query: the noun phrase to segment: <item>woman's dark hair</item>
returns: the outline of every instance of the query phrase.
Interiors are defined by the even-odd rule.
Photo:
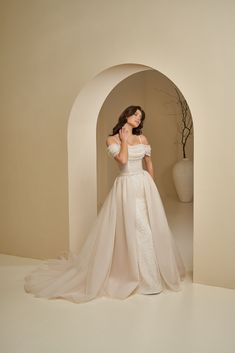
[[[118,122],[114,127],[112,130],[113,130],[113,133],[108,136],[112,136],[120,132],[118,131],[124,126],[127,121],[127,119],[128,117],[133,115],[138,110],[142,111],[141,112],[141,121],[138,127],[134,128],[133,127],[132,133],[136,135],[141,135],[142,133],[141,129],[143,128],[143,122],[145,118],[145,113],[140,106],[135,106],[133,105],[129,106],[123,111],[119,117]]]

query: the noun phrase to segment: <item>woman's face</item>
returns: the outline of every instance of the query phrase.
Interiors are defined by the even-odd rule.
[[[135,113],[127,118],[127,123],[133,127],[135,128],[138,127],[141,121],[142,115],[141,111],[138,108]]]

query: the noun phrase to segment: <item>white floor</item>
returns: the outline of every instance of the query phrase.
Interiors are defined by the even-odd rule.
[[[181,292],[171,292],[154,295],[134,295],[125,300],[102,298],[81,304],[74,304],[62,299],[48,300],[34,297],[24,292],[23,285],[24,276],[42,261],[0,254],[0,353],[124,353],[235,353],[235,290],[192,283],[192,273],[190,269],[192,265],[192,204],[176,204],[174,200],[168,200],[165,205],[169,221],[185,261],[188,272]],[[182,217],[188,220],[185,224],[184,229],[180,225]]]
[[[23,281],[24,275],[31,270],[41,261],[5,255],[0,255],[1,294],[0,307],[0,322],[1,328],[0,353],[7,353],[104,353],[187,353],[235,353],[235,294],[234,290],[196,284],[192,284],[190,273],[184,283],[182,292],[172,292],[167,294],[147,295],[141,295],[137,294],[125,300],[102,298],[81,304],[75,304],[61,299],[51,300],[36,298],[24,292]]]

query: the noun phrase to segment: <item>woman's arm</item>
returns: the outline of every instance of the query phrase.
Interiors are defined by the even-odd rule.
[[[126,164],[128,161],[128,146],[127,141],[123,141],[125,140],[121,141],[120,150],[120,152],[114,157],[118,162],[122,164]]]
[[[144,161],[145,163],[146,169],[152,177],[154,180],[154,170],[153,163],[151,158],[152,157],[146,154],[144,157]],[[147,145],[149,144],[148,140],[147,140],[146,136],[142,135],[141,136],[142,142]]]
[[[152,177],[154,180],[154,169],[153,164],[151,158],[151,156],[145,155],[145,157],[144,157],[146,169]]]
[[[119,137],[121,142],[120,146],[120,150],[118,154],[115,156],[114,157],[115,160],[122,164],[126,164],[128,161],[128,149],[127,138],[128,134],[127,130],[123,127],[119,131]],[[107,138],[106,143],[107,147],[110,144],[115,143],[115,141],[111,136]]]

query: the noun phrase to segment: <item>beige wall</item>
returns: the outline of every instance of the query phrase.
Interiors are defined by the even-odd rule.
[[[234,255],[235,251],[234,184],[235,177],[234,160],[235,141],[233,137],[235,124],[232,112],[234,67],[233,63],[234,53],[233,39],[234,27],[233,17],[235,6],[232,1],[211,1],[197,2],[183,0],[172,2],[154,1],[144,2],[127,0],[124,7],[118,2],[99,1],[88,3],[76,1],[49,1],[45,2],[6,0],[2,2],[0,23],[2,27],[0,32],[2,47],[0,60],[1,80],[0,88],[2,99],[0,109],[2,122],[1,137],[1,248],[3,253],[35,257],[51,257],[68,248],[68,189],[67,160],[67,127],[70,110],[77,95],[85,83],[105,68],[122,63],[138,63],[153,67],[165,75],[177,85],[189,103],[194,119],[194,195],[194,282],[235,288],[235,270]]]

